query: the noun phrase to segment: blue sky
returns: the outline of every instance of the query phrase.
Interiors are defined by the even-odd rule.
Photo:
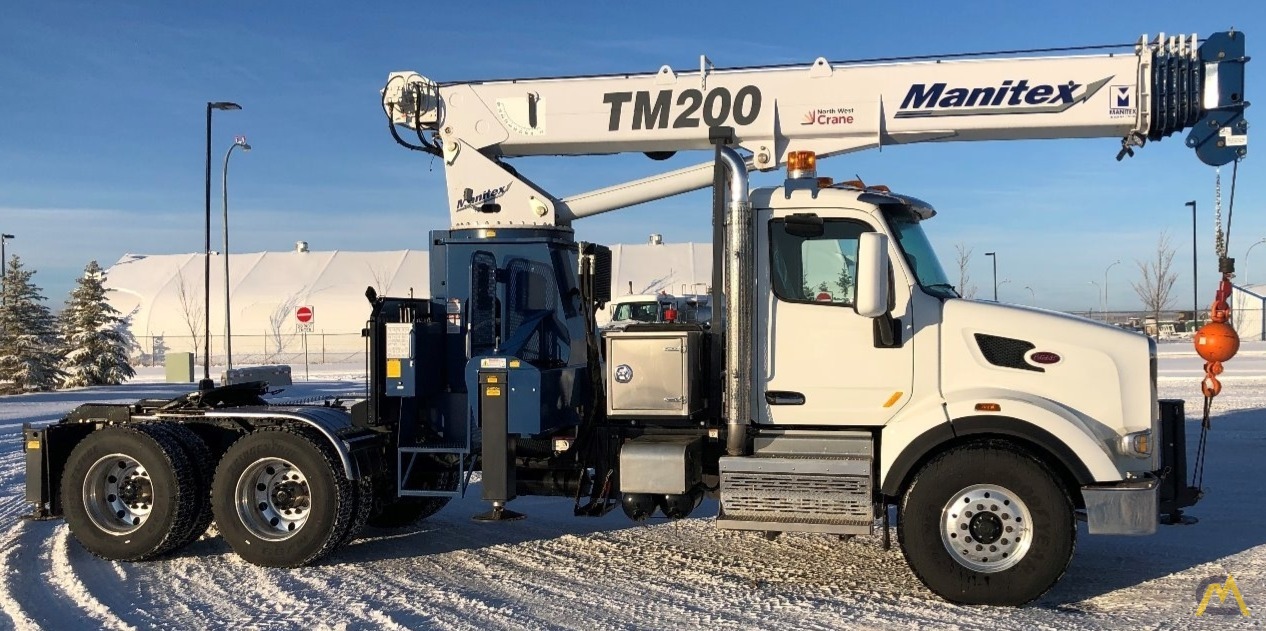
[[[305,239],[315,251],[426,248],[426,231],[448,225],[442,169],[432,158],[396,147],[385,127],[377,93],[392,70],[415,70],[439,81],[696,67],[703,53],[719,67],[906,55],[1133,42],[1141,33],[1207,33],[1231,27],[1246,31],[1251,56],[1266,40],[1266,5],[1248,0],[1198,9],[1189,2],[774,3],[741,1],[682,3],[451,3],[251,2],[43,2],[10,2],[0,24],[0,228],[18,236],[8,246],[32,267],[52,304],[58,305],[89,258],[108,266],[124,254],[203,251],[204,102],[236,100],[243,111],[216,113],[213,244],[219,242],[219,163],[235,134],[246,134],[255,150],[232,158],[230,197],[233,251],[284,250]],[[1213,173],[1176,137],[1145,147],[1132,159],[1116,163],[1116,139],[912,145],[839,157],[820,163],[822,175],[863,178],[931,201],[941,212],[927,227],[952,277],[956,243],[975,249],[971,277],[984,297],[992,293],[992,264],[983,252],[998,252],[1000,299],[1066,309],[1096,308],[1105,268],[1119,258],[1108,279],[1111,308],[1135,308],[1140,303],[1128,284],[1140,278],[1136,262],[1154,257],[1156,239],[1167,230],[1176,248],[1176,307],[1191,304],[1191,214],[1184,202],[1198,200],[1199,301],[1206,306],[1218,277],[1213,251]],[[640,242],[652,231],[671,241],[708,240],[708,194],[702,191],[578,222],[578,237],[599,242]],[[564,196],[708,159],[706,155],[681,156],[666,164],[639,157],[533,158],[517,166],[555,195]],[[1240,258],[1251,243],[1266,237],[1260,162],[1251,155],[1241,166],[1230,252]],[[1266,55],[1249,64],[1248,101],[1266,84]],[[1250,258],[1249,281],[1266,283],[1266,246]],[[1249,121],[1265,115],[1250,107]]]

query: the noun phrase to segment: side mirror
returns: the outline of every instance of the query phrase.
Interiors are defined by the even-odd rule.
[[[855,312],[864,317],[875,318],[888,312],[889,279],[888,236],[875,232],[867,232],[860,235],[857,265],[857,282],[855,306]]]
[[[815,214],[809,213],[796,213],[784,217],[784,228],[787,233],[793,236],[809,239],[821,237],[824,233],[824,223],[821,217]]]

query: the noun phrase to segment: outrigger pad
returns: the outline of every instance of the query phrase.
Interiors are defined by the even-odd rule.
[[[1184,514],[1181,510],[1177,510],[1171,513],[1161,514],[1159,520],[1159,524],[1164,525],[1194,525],[1200,520],[1196,517]]]
[[[501,507],[494,507],[493,510],[473,516],[472,519],[481,522],[491,522],[514,521],[525,519],[527,515]]]

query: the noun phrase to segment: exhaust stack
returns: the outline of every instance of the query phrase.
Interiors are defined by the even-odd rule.
[[[746,394],[751,377],[752,356],[753,284],[753,257],[751,232],[752,208],[748,194],[749,187],[747,166],[740,153],[727,146],[718,146],[718,159],[728,169],[727,198],[725,220],[724,264],[725,276],[725,376],[724,411],[727,429],[726,454],[733,456],[746,455],[747,431],[751,416],[750,397]]]

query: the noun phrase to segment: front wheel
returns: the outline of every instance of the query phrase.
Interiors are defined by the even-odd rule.
[[[1074,550],[1076,525],[1072,502],[1064,485],[1047,465],[1024,450],[1003,441],[987,441],[958,447],[934,458],[916,475],[903,497],[898,526],[898,537],[910,566],[928,589],[956,603],[1017,606],[1037,598],[1051,588],[1065,572]]]
[[[314,562],[329,553],[343,541],[356,516],[358,504],[353,483],[345,476],[339,459],[331,446],[320,437],[300,428],[274,427],[255,431],[234,443],[223,456],[216,471],[212,492],[212,507],[218,529],[233,550],[247,562],[272,567],[296,567]]]

